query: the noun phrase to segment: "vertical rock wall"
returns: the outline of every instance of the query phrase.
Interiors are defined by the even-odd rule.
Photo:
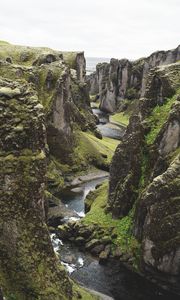
[[[7,80],[0,78],[0,108],[1,112],[0,117],[0,284],[6,299],[31,300],[51,300],[70,299],[72,295],[72,288],[63,268],[59,264],[52,247],[48,231],[45,223],[46,207],[44,200],[45,177],[46,167],[45,147],[46,139],[45,132],[43,107],[38,100],[37,94],[29,84]]]
[[[144,98],[140,99],[138,115],[132,115],[126,132],[120,144],[117,148],[111,164],[110,173],[109,204],[108,209],[117,218],[129,215],[133,212],[134,234],[141,243],[140,264],[141,270],[160,284],[175,292],[180,294],[179,284],[180,272],[180,225],[179,221],[180,207],[180,119],[180,62],[151,69],[150,73],[148,74]]]
[[[147,77],[151,69],[157,66],[165,65],[169,64],[174,63],[180,59],[180,46],[176,47],[178,48],[172,50],[166,51],[158,51],[150,55],[149,57],[140,59],[135,61],[130,61],[126,59],[111,59],[110,63],[98,64],[95,72],[88,77],[90,89],[90,94],[99,94],[100,104],[101,109],[111,113],[115,111],[122,100],[123,99],[128,99],[130,100],[137,99],[144,96],[146,88],[147,81]]]

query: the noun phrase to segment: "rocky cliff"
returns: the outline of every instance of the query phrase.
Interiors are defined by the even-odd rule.
[[[29,85],[25,83],[2,79],[0,77],[0,107],[1,111],[0,120],[0,178],[1,182],[0,199],[0,284],[7,299],[43,299],[70,299],[72,296],[72,286],[64,270],[59,264],[52,247],[46,224],[45,226],[46,208],[46,204],[44,198],[46,163],[45,151],[46,137],[43,108],[39,102],[36,91]]]
[[[146,89],[147,79],[149,73],[151,69],[157,66],[162,65],[170,64],[180,60],[180,46],[176,47],[178,48],[172,50],[166,51],[158,51],[150,55],[149,57],[140,59],[135,61],[130,61],[126,59],[111,59],[110,64],[106,63],[98,64],[96,68],[96,72],[90,75],[88,78],[90,88],[90,92],[92,95],[97,94],[99,95],[100,103],[100,108],[105,111],[109,112],[113,112],[118,108],[121,103],[123,99],[127,99],[131,100],[143,97]]]
[[[51,154],[56,156],[62,160],[62,162],[67,162],[73,149],[73,134],[72,134],[74,122],[84,129],[90,127],[95,127],[95,120],[93,117],[89,107],[89,98],[84,81],[85,77],[85,61],[83,53],[64,53],[46,48],[35,48],[11,45],[12,44],[7,44],[3,45],[0,45],[0,58],[1,62],[0,69],[0,75],[15,80],[23,79],[30,83],[32,83],[37,91],[39,99],[45,109],[46,114],[47,136]]]
[[[0,45],[0,179],[1,183],[0,188],[0,285],[6,300],[45,300],[76,299],[80,298],[87,299],[96,299],[96,296],[92,296],[71,282],[53,250],[46,222],[48,206],[46,188],[46,179],[50,177],[54,184],[54,172],[59,188],[62,176],[62,166],[67,162],[71,163],[71,155],[76,145],[75,130],[94,130],[95,120],[89,107],[89,98],[84,81],[85,62],[83,53],[63,53],[43,48],[31,48],[6,44]],[[58,167],[52,170],[54,159]]]
[[[180,293],[179,287],[180,265],[180,226],[179,222],[180,206],[180,154],[179,156],[180,145],[180,63],[176,63],[168,65],[154,68],[148,74],[144,96],[139,102],[139,113],[134,115],[130,119],[130,123],[124,136],[121,144],[118,146],[113,159],[110,171],[110,176],[109,199],[108,208],[116,218],[133,215],[134,229],[134,236],[138,239],[141,244],[140,265],[141,270],[156,280],[164,286],[168,287],[175,292]]]
[[[43,106],[45,111],[45,123],[47,130],[47,142],[46,153],[49,153],[48,168],[47,174],[48,178],[49,188],[58,191],[64,186],[64,178],[67,174],[79,171],[88,168],[89,164],[85,162],[82,156],[77,149],[79,145],[79,134],[88,130],[94,133],[96,130],[96,120],[90,108],[89,96],[85,82],[85,59],[83,53],[54,51],[48,48],[36,48],[13,45],[6,43],[0,45],[0,76],[14,80],[21,80],[30,84],[36,91],[40,102]]]

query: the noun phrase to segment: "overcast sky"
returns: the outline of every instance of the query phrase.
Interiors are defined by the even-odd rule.
[[[180,0],[0,0],[0,40],[6,40],[12,43],[34,46],[46,46],[61,50],[84,50],[86,56],[103,57],[113,57],[122,58],[126,57],[132,59],[148,55],[157,50],[168,49],[175,48],[180,42]]]

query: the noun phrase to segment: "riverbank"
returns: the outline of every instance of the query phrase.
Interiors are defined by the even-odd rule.
[[[69,222],[55,230],[57,234],[56,239],[59,243],[59,248],[56,242],[56,251],[60,254],[62,263],[64,264],[70,274],[78,283],[90,288],[108,295],[114,299],[131,300],[137,299],[148,300],[170,299],[177,300],[176,296],[168,293],[154,285],[138,274],[136,269],[138,257],[139,245],[132,235],[132,220],[131,215],[120,220],[114,220],[111,215],[106,212],[108,189],[107,177],[108,173],[100,171],[100,174],[92,172],[89,174],[77,176],[71,183],[71,189],[73,193],[70,195],[62,195],[62,201],[77,213],[81,215],[78,220],[69,217]],[[101,115],[98,119],[102,118],[108,120],[108,116]],[[108,124],[108,121],[103,123]],[[93,189],[91,184],[93,182]]]

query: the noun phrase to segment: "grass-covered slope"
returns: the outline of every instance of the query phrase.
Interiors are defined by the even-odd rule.
[[[129,123],[129,115],[126,114],[122,112],[118,112],[120,113],[115,113],[114,115],[110,116],[110,121],[113,122],[114,122],[121,125],[127,126]]]
[[[108,182],[106,182],[94,192],[91,197],[92,199],[92,204],[90,210],[86,215],[82,222],[87,225],[98,224],[105,232],[112,228],[111,236],[113,236],[112,241],[115,247],[119,247],[123,253],[127,253],[132,254],[136,256],[138,253],[139,246],[137,240],[133,236],[132,232],[133,224],[133,211],[130,212],[129,215],[119,220],[113,219],[111,213],[106,213],[106,209],[108,198]]]

